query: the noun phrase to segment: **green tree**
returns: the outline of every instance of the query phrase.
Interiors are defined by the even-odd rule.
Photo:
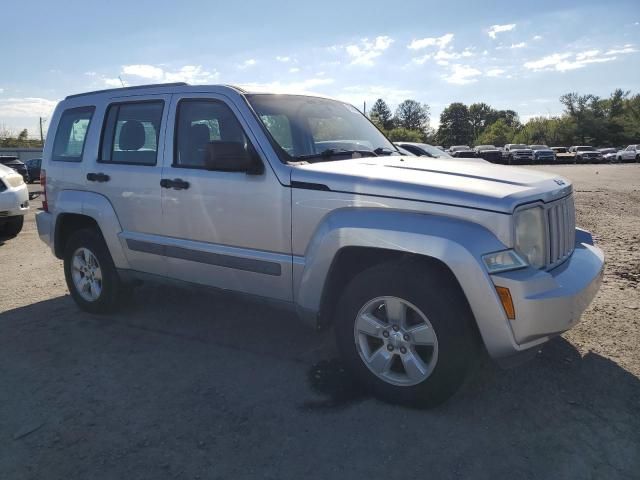
[[[504,118],[500,118],[486,128],[480,135],[477,140],[477,144],[484,144],[502,146],[513,141],[514,133],[514,129],[508,125],[506,120]]]
[[[462,103],[452,103],[442,111],[440,118],[440,124],[437,135],[438,142],[443,145],[449,146],[454,145],[471,144],[473,139],[473,134],[468,107]]]
[[[416,130],[412,130],[400,127],[397,127],[387,132],[387,137],[393,142],[399,141],[416,142],[424,142],[425,140],[423,132]]]
[[[397,107],[395,115],[395,122],[396,126],[404,129],[421,131],[426,133],[429,127],[430,114],[428,105],[420,103],[414,100],[409,99],[404,101]]]
[[[25,127],[19,134],[17,138],[19,142],[26,142],[28,139],[28,131]]]
[[[487,103],[475,103],[469,106],[469,114],[473,137],[476,140],[488,125],[496,120],[495,114],[496,112]]]
[[[369,116],[372,122],[377,125],[380,129],[385,130],[391,130],[393,127],[393,116],[391,111],[389,107],[386,102],[382,99],[377,99],[370,111]]]

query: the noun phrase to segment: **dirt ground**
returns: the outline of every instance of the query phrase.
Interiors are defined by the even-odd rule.
[[[549,342],[532,361],[512,370],[502,370],[487,361],[448,404],[432,411],[417,411],[383,404],[362,393],[342,372],[333,347],[332,333],[317,334],[300,325],[290,313],[226,296],[167,287],[142,286],[122,312],[106,318],[79,312],[67,294],[61,264],[37,238],[33,211],[29,215],[22,235],[0,244],[0,479],[200,479],[503,478],[640,478],[640,165],[542,167],[574,180],[579,225],[591,230],[608,257],[604,283],[596,299],[575,329]]]

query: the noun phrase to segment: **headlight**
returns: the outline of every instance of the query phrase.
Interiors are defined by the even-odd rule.
[[[526,259],[530,266],[541,268],[545,266],[546,239],[545,230],[545,213],[542,207],[535,207],[518,211],[515,215],[515,250]]]

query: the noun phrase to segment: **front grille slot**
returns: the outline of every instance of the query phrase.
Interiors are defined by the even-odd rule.
[[[575,209],[573,196],[571,195],[549,205],[547,209],[548,237],[548,257],[547,268],[552,268],[558,265],[567,259],[573,252],[575,240]]]

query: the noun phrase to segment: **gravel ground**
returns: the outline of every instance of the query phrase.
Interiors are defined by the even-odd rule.
[[[37,238],[33,213],[29,214],[23,234],[0,245],[0,479],[69,479],[360,478],[639,478],[640,461],[640,165],[542,167],[574,180],[579,224],[593,231],[608,260],[601,292],[576,328],[550,342],[530,363],[504,371],[488,362],[481,364],[462,390],[447,404],[432,411],[416,411],[383,404],[360,392],[344,375],[336,358],[331,333],[319,335],[304,329],[288,312],[202,291],[143,286],[122,312],[106,318],[79,312],[67,294],[61,264]]]

